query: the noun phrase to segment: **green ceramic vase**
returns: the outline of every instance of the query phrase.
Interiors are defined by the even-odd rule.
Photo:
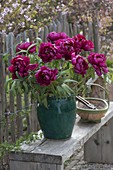
[[[70,138],[72,133],[75,122],[76,116],[76,104],[75,99],[74,97],[70,97],[61,99],[57,99],[52,97],[50,98],[48,98],[48,108],[47,108],[43,105],[38,105],[37,108],[37,112],[38,118],[40,125],[41,128],[44,134],[44,137],[50,139],[65,139]]]

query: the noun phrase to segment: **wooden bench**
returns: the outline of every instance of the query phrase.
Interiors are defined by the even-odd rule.
[[[22,145],[23,152],[12,153],[10,155],[10,170],[63,170],[64,168],[64,162],[70,158],[80,146],[84,145],[84,159],[89,162],[108,163],[113,163],[113,102],[110,102],[110,106],[108,111],[105,116],[102,120],[101,123],[96,124],[88,123],[82,123],[81,124],[79,116],[77,119],[74,128],[73,133],[71,138],[67,140],[52,140],[46,139],[42,141],[38,141],[30,144],[29,145],[25,144]]]

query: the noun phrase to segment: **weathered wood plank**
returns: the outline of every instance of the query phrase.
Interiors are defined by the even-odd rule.
[[[75,35],[79,32],[77,32],[78,28],[77,30],[77,24],[75,23],[74,22],[72,26],[73,32],[74,36]]]
[[[4,99],[5,95],[4,97],[4,65],[3,58],[4,48],[4,44],[3,33],[0,32],[0,143],[4,142],[3,141],[3,135],[4,137],[3,131],[3,127],[2,123],[3,115],[5,111],[5,108],[4,105],[5,107],[4,103],[5,105],[4,101],[5,97]],[[1,159],[0,161],[0,169],[4,168],[3,167],[3,163]]]
[[[36,169],[34,169],[37,170],[37,169],[40,170],[57,170],[56,167],[56,165],[54,164],[44,164],[39,163],[35,164],[36,166],[35,165]]]
[[[70,23],[69,26],[70,37],[73,37],[74,36],[73,32],[72,23]]]
[[[44,37],[43,41],[46,42],[47,42],[47,35],[49,32],[49,30],[47,26],[45,26],[44,29],[44,35],[43,39]]]
[[[88,140],[84,146],[84,158],[87,162],[91,162],[106,163],[113,164],[113,118],[107,122],[97,133],[93,135],[89,141]]]
[[[53,31],[56,31],[57,33],[57,23],[56,25],[55,21],[53,21]]]
[[[21,41],[21,34],[18,34],[16,37],[15,42],[16,40],[15,44],[16,42],[16,45],[20,43],[21,43],[22,39]]]
[[[30,42],[34,42],[35,40],[34,36],[35,38],[34,32],[31,28],[28,32],[28,37]]]
[[[100,46],[100,42],[99,31],[99,27],[98,23],[99,25],[98,21],[99,23],[98,19],[97,15],[98,17],[98,12],[96,9],[94,12],[93,19],[92,17],[93,21],[93,24],[92,22],[93,28],[93,34],[94,48],[95,52],[98,52],[99,54]]]
[[[2,118],[4,111],[5,113],[4,100],[4,96],[5,98],[4,93],[4,75],[5,77],[4,72],[4,65],[3,60],[4,46],[3,33],[0,32],[0,90],[1,88],[0,93],[0,144],[3,140],[3,135],[2,122]]]
[[[93,41],[93,34],[92,21],[91,21],[89,22],[88,23],[88,39],[92,41]]]
[[[56,165],[56,170],[63,170],[64,169],[64,165]]]
[[[13,170],[26,170],[24,169],[28,170],[31,170],[32,166],[32,164],[31,163],[21,162],[16,161],[12,161],[11,163],[10,161],[10,169]],[[32,170],[33,170],[33,169],[32,168]]]
[[[37,103],[32,99],[31,100],[32,105],[31,108],[31,112],[29,116],[30,118],[30,131],[33,132],[40,130],[39,129],[39,125],[37,115],[37,108],[36,107]]]
[[[13,170],[26,170],[24,169],[31,170],[63,170],[63,166],[54,164],[50,163],[52,164],[45,164],[39,163],[27,162],[23,162],[14,161],[10,162],[10,169]]]
[[[13,151],[10,155],[10,160],[12,161],[17,160],[17,161],[32,162],[47,163],[60,164],[61,166],[62,162],[62,156],[56,155],[50,155],[45,153],[45,154],[28,153],[29,152],[25,153],[13,153]]]
[[[29,107],[29,103],[28,94],[25,93],[24,96],[25,105],[26,109],[26,112],[30,109]],[[30,124],[29,115],[30,114],[26,113],[26,118],[27,126],[27,132],[29,135],[30,131]]]
[[[16,154],[16,160],[25,161],[31,161],[31,157],[32,159],[32,161],[36,162],[36,161],[45,163],[49,163],[60,164],[62,165],[64,161],[68,159],[71,155],[73,155],[76,149],[82,145],[103,126],[107,122],[112,118],[113,110],[113,101],[111,104],[110,102],[110,107],[104,118],[103,117],[101,123],[96,124],[88,123],[81,123],[78,117],[78,120],[76,121],[72,136],[70,139],[66,140],[46,140],[41,144],[32,146],[32,152],[31,150],[28,154],[27,149],[22,148],[24,153],[22,153]],[[15,160],[15,156],[14,153],[11,157],[11,159]]]
[[[59,20],[56,20],[57,30],[57,32],[61,32],[62,29],[61,24]]]
[[[16,120],[17,130],[17,137],[20,138],[18,137],[22,136],[23,132],[23,126],[21,113],[22,107],[22,101],[21,94],[17,94],[17,108],[18,112],[16,116]]]
[[[65,14],[63,15],[62,16],[62,21],[61,19],[62,28],[62,32],[66,32],[67,34],[67,27],[66,29],[67,23],[67,15]]]
[[[26,42],[27,40],[27,35],[26,31],[25,31],[21,33],[21,36],[22,42]]]
[[[12,65],[11,64],[10,62],[12,58],[13,56],[14,58],[14,45],[13,47],[14,41],[14,37],[13,33],[9,33],[7,38],[8,42],[8,48],[7,46],[9,54],[8,61],[8,66]],[[9,108],[10,112],[12,115],[13,115],[15,111],[14,101],[14,99],[15,101],[14,96],[10,90]],[[14,143],[16,139],[15,134],[15,123],[13,119],[11,119],[10,123],[11,121],[11,138]]]
[[[8,103],[6,102],[8,102],[7,98],[7,94],[6,90],[5,85],[7,78],[7,74],[8,74],[6,70],[6,65],[4,61],[3,56],[2,57],[2,61],[3,59],[2,66],[2,71],[1,69],[3,83],[2,86],[1,93],[2,91],[2,104],[4,112],[3,114],[5,115],[5,119],[6,123],[5,125],[6,125],[3,130],[4,136],[4,140],[8,141],[9,139],[8,125],[9,117],[7,113],[8,111]],[[6,34],[3,34],[3,43],[2,41],[3,45],[3,53],[5,54],[9,54],[7,53],[8,51],[7,46],[6,41],[7,43],[7,38]]]

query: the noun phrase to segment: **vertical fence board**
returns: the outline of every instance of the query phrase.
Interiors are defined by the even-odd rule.
[[[5,89],[4,84],[5,86],[4,82],[5,84],[5,67],[3,59],[3,55],[5,51],[4,52],[5,48],[4,43],[5,43],[4,34],[0,32],[0,143],[2,143],[4,139],[4,135],[6,135],[2,132],[4,132],[3,121],[2,123],[3,119],[3,116],[5,112]],[[3,160],[0,160],[0,169],[4,168],[3,167]]]
[[[28,37],[30,42],[34,42],[35,38],[34,33],[34,31],[30,29],[28,32]]]
[[[53,31],[53,23],[50,23],[48,27],[50,33],[51,32]]]
[[[62,26],[62,31],[67,33],[66,28],[67,16],[65,15],[62,16],[62,22],[61,20]]]
[[[85,23],[82,22],[82,28],[83,34],[86,38],[86,30]]]
[[[93,25],[92,23],[93,27],[93,32],[94,36],[93,34],[94,42],[94,46],[95,52],[99,52],[100,47],[99,38],[99,31],[98,18],[97,16],[98,16],[98,13],[99,12],[95,11],[97,14],[97,15],[94,15],[92,19],[93,19]]]
[[[78,32],[77,31],[77,27],[76,23],[73,23],[72,27],[73,29],[73,33],[75,36]]]
[[[24,96],[24,100],[25,104],[26,112],[30,109],[28,96],[25,92]],[[27,132],[29,135],[30,131],[30,125],[29,114],[27,112],[26,116],[27,128]]]
[[[15,39],[17,45],[18,44],[21,42],[21,34],[18,34]]]
[[[44,29],[44,42],[48,41],[47,40],[47,35],[49,32],[49,30],[47,26],[45,26]]]
[[[92,21],[88,22],[88,39],[92,41],[93,41],[93,34],[92,25]]]
[[[57,19],[56,22],[57,28],[57,32],[61,32],[62,29],[60,21]]]
[[[9,137],[8,128],[9,120],[8,109],[8,105],[7,101],[8,103],[6,90],[5,86],[5,84],[7,77],[8,73],[7,75],[7,71],[5,61],[3,63],[3,72],[2,76],[3,80],[3,90],[2,88],[3,96],[4,96],[2,100],[3,100],[4,104],[4,113],[6,124],[3,129],[4,131],[4,140],[9,141]],[[3,50],[4,56],[7,55],[8,55],[8,50],[7,45],[6,41],[7,43],[7,35],[5,34],[3,34]]]
[[[25,30],[22,34],[21,32],[21,36],[22,42],[26,42],[27,40],[27,35]]]
[[[57,31],[57,25],[53,20],[53,31]]]
[[[40,27],[39,36],[42,40],[43,42],[44,38],[44,30],[45,29],[41,28]]]
[[[31,102],[32,106],[31,104],[32,109],[30,115],[30,126],[31,132],[35,131],[34,132],[38,130],[39,126],[37,116],[37,109],[36,111],[37,103],[33,100],[35,99],[31,99]]]
[[[2,103],[3,105],[2,100],[2,96],[3,82],[2,76],[3,68],[3,57],[2,59],[3,55],[3,42],[2,44],[3,36],[1,32],[0,35],[0,71],[1,69],[0,76],[0,90],[1,88],[0,93],[0,144],[3,140],[3,135],[2,122],[3,108],[3,106]]]
[[[1,76],[0,74],[1,79],[0,77],[1,81],[0,79],[1,83],[0,82],[1,86],[1,89],[0,87],[1,91],[1,98],[0,96],[1,100],[0,100],[2,107],[1,105],[2,109],[1,108],[2,112],[1,115],[4,115],[6,106],[6,101],[5,103],[6,99],[5,86],[5,81],[6,77],[5,72],[5,65],[4,61],[3,56],[5,52],[5,34],[2,34],[1,41],[1,46],[0,44],[1,47],[0,48],[2,49],[0,53],[2,54],[0,54],[1,62],[0,60],[1,66]]]
[[[11,62],[12,57],[14,57],[14,51],[13,47],[14,39],[14,35],[11,33],[9,33],[8,38],[8,50],[9,54],[8,61],[8,65],[10,65],[10,60]],[[9,99],[10,97],[9,102],[9,109],[12,115],[13,114],[14,114],[15,109],[13,108],[15,107],[14,104],[14,96],[10,90],[10,95]],[[15,142],[16,138],[15,140],[15,123],[11,118],[11,137],[13,142]]]
[[[16,118],[17,132],[17,137],[20,138],[18,137],[22,136],[23,132],[23,126],[22,119],[22,115],[20,114],[22,109],[22,99],[20,94],[17,94],[17,110],[18,112]]]
[[[70,23],[69,26],[70,37],[73,37],[74,36],[73,32],[72,23]]]

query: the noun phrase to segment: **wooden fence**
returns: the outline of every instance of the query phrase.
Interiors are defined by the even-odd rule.
[[[63,14],[49,25],[44,27],[44,28],[39,29],[38,31],[32,30],[25,31],[16,36],[11,32],[9,34],[1,33],[0,31],[0,143],[3,143],[4,141],[15,142],[17,138],[18,138],[23,135],[26,131],[28,134],[33,131],[37,131],[39,127],[37,123],[36,106],[30,97],[26,94],[22,95],[24,96],[19,95],[15,97],[13,95],[9,90],[7,91],[5,90],[5,86],[6,80],[9,76],[9,72],[8,72],[7,68],[10,64],[10,60],[14,57],[14,50],[17,43],[28,41],[36,42],[38,37],[42,38],[43,41],[46,41],[46,37],[49,32],[53,31],[62,32],[60,31],[65,32],[71,37],[77,34],[78,33],[82,33],[89,39],[93,40],[94,42],[95,48],[95,52],[98,52],[100,48],[99,45],[99,39],[98,26],[97,19],[94,17],[91,22],[80,25],[78,25],[75,23],[69,23],[67,19],[67,15]],[[8,62],[6,62],[4,56],[8,55]],[[23,114],[25,113],[30,113],[28,114]],[[4,119],[5,121],[5,126],[4,123]],[[1,164],[1,168],[2,170],[2,166]]]

